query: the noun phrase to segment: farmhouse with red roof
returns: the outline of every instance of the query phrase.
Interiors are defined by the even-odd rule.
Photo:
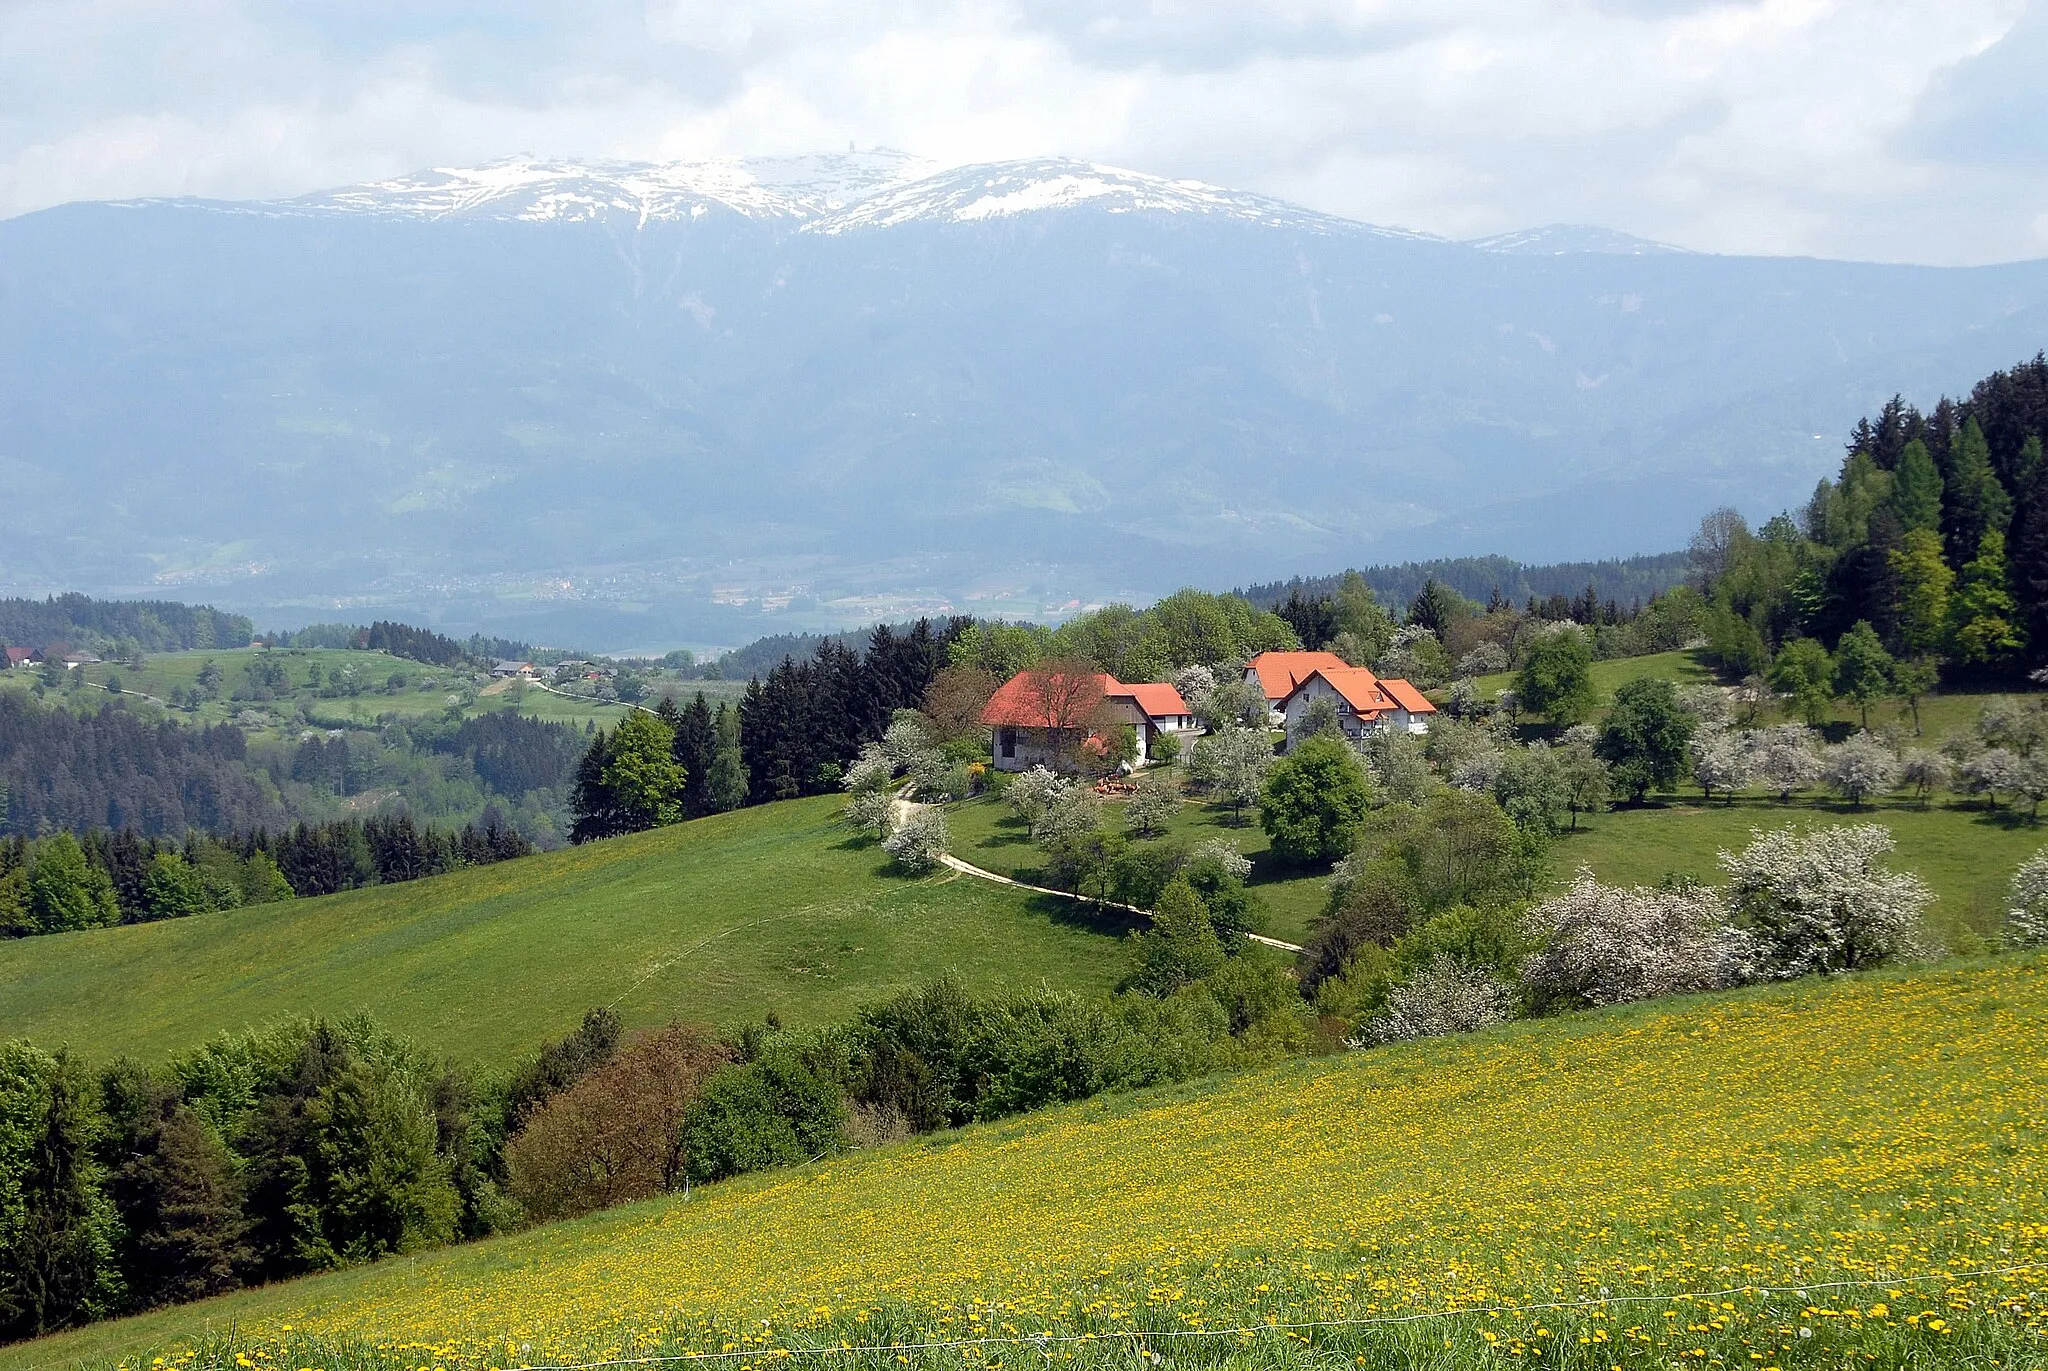
[[[1106,673],[1065,673],[1054,670],[1019,672],[997,690],[981,713],[980,721],[992,729],[993,764],[998,771],[1017,772],[1040,764],[1057,768],[1069,764],[1084,749],[1102,750],[1104,734],[1126,723],[1137,733],[1140,762],[1152,758],[1163,735],[1185,736],[1197,729],[1193,713],[1172,684],[1156,683],[1125,684]]]
[[[1343,732],[1354,740],[1369,732],[1384,729],[1412,733],[1425,733],[1436,708],[1408,680],[1379,678],[1367,668],[1353,667],[1327,652],[1268,652],[1255,657],[1246,669],[1246,681],[1256,681],[1264,688],[1277,720],[1285,727],[1290,746],[1305,729],[1309,711],[1317,699],[1334,699]]]

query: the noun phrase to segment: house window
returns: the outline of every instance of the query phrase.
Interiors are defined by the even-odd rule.
[[[1016,729],[1009,727],[1000,728],[998,735],[1001,757],[1005,759],[1014,759],[1016,752]]]

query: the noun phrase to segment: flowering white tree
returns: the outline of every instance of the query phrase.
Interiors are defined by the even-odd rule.
[[[1965,793],[1986,795],[1995,809],[2000,794],[2009,794],[2018,791],[2021,777],[2021,758],[2005,747],[1993,747],[1966,760],[1956,769],[1959,782]]]
[[[1756,937],[1763,961],[1772,974],[1785,977],[1862,968],[1920,950],[1921,918],[1935,896],[1916,874],[1890,871],[1885,861],[1896,845],[1890,830],[1878,824],[1831,826],[1805,832],[1792,827],[1752,834],[1752,842],[1740,853],[1721,852],[1719,861],[1730,877],[1728,893],[1733,910]]]
[[[1273,745],[1265,729],[1233,728],[1221,729],[1197,744],[1197,752],[1206,744],[1214,744],[1215,786],[1220,798],[1236,812],[1257,801],[1273,759]]]
[[[886,730],[880,745],[883,753],[896,768],[909,768],[920,755],[931,749],[932,741],[922,720],[914,711],[897,710]]]
[[[2011,881],[2006,924],[2012,941],[2024,946],[2037,946],[2048,942],[2048,848],[2043,848],[2020,864]]]
[[[1829,787],[1858,807],[1867,796],[1886,793],[1898,787],[1901,766],[1892,751],[1868,732],[1861,732],[1840,744],[1827,748],[1823,757],[1823,775]]]
[[[1688,749],[1695,778],[1709,800],[1717,790],[1728,796],[1748,785],[1752,777],[1752,753],[1741,737],[1722,727],[1704,727],[1696,733]]]
[[[1182,669],[1174,675],[1173,683],[1185,704],[1197,715],[1206,713],[1217,684],[1216,674],[1210,667],[1202,665],[1192,665]]]
[[[842,788],[853,793],[884,788],[893,777],[896,764],[886,755],[880,743],[869,742],[864,744],[842,778]]]
[[[1440,954],[1390,993],[1384,1010],[1366,1025],[1363,1041],[1382,1043],[1467,1032],[1508,1020],[1513,1012],[1512,993],[1489,971],[1468,966],[1447,955]]]
[[[1196,867],[1213,862],[1224,875],[1242,881],[1250,876],[1253,865],[1250,859],[1242,855],[1231,841],[1222,837],[1214,837],[1197,844],[1190,853],[1189,867]]]
[[[1489,747],[1469,752],[1451,765],[1449,777],[1450,784],[1458,789],[1476,793],[1492,793],[1506,760],[1502,751]]]
[[[1954,774],[1953,764],[1938,752],[1919,748],[1906,750],[1901,759],[1900,778],[1905,785],[1909,785],[1925,807],[1934,791],[1946,788],[1950,784]]]
[[[1138,783],[1138,789],[1125,804],[1125,821],[1130,830],[1141,837],[1149,837],[1159,833],[1181,808],[1183,801],[1179,785],[1169,774],[1155,773],[1146,774]]]
[[[884,838],[881,845],[899,868],[910,874],[921,874],[938,867],[948,848],[949,836],[945,819],[937,809],[919,808]]]
[[[1733,712],[1729,694],[1718,686],[1703,683],[1682,687],[1679,692],[1680,707],[1693,716],[1704,727],[1726,726],[1731,722]]]
[[[1821,775],[1821,764],[1813,730],[1798,724],[1786,724],[1771,729],[1754,731],[1748,735],[1754,777],[1778,794],[1781,802],[1788,800],[1792,791],[1812,784]]]
[[[1456,672],[1461,677],[1467,678],[1504,673],[1509,670],[1510,662],[1506,651],[1498,642],[1485,641],[1478,644],[1459,659],[1456,665]]]
[[[844,808],[845,817],[854,827],[871,832],[878,838],[886,837],[893,821],[897,801],[886,789],[866,788],[856,790],[850,795]]]
[[[1577,997],[1594,1004],[1612,1004],[1733,986],[1747,979],[1755,950],[1750,936],[1730,924],[1720,893],[1702,886],[1669,890],[1603,886],[1582,866],[1568,890],[1533,907],[1525,916],[1525,930],[1543,946],[1525,961],[1521,975],[1530,988],[1548,997]]]
[[[1035,826],[1047,809],[1060,802],[1074,788],[1071,782],[1043,765],[1035,765],[1018,776],[1009,788],[1008,797],[1012,806],[1027,823]]]
[[[1063,794],[1041,811],[1031,830],[1032,840],[1044,848],[1053,848],[1097,830],[1101,822],[1100,808],[1094,796],[1084,788],[1076,786],[1067,789]]]

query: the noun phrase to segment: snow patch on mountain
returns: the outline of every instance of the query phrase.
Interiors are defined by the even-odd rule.
[[[965,166],[884,190],[806,226],[805,232],[832,234],[925,221],[971,223],[1085,206],[1100,213],[1194,213],[1317,232],[1374,233],[1411,240],[1429,237],[1321,214],[1288,203],[1192,180],[1175,180],[1113,167],[1061,159],[1046,159]]]
[[[1467,245],[1483,251],[1513,255],[1552,256],[1579,254],[1628,255],[1634,256],[1688,253],[1687,249],[1596,226],[1571,224],[1555,224],[1505,233],[1468,241]]]

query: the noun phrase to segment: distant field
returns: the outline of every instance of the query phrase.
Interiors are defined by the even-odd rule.
[[[1023,1337],[980,1349],[794,1359],[795,1366],[1157,1366],[1456,1368],[1531,1365],[1586,1371],[1729,1367],[2040,1366],[2048,1168],[2026,1162],[2044,1147],[2048,979],[2038,958],[1967,967],[1814,980],[1543,1021],[1110,1098],[710,1187],[521,1235],[238,1294],[0,1351],[0,1369],[183,1363],[177,1348],[203,1342],[199,1366],[452,1368],[756,1350],[736,1366],[776,1366],[778,1348]],[[1309,1319],[1392,1322],[1291,1332],[1234,1332]],[[1534,1303],[1537,1309],[1442,1316],[1449,1309]],[[1037,1332],[1096,1339],[1037,1348]]]
[[[840,1018],[859,1003],[950,969],[980,988],[1026,984],[1103,990],[1125,971],[1125,950],[1064,905],[966,878],[904,879],[885,873],[886,858],[838,824],[833,799],[766,805],[651,832],[404,884],[153,924],[0,942],[0,1038],[21,1036],[102,1059],[126,1052],[151,1058],[274,1016],[370,1010],[390,1026],[458,1059],[493,1063],[567,1030],[593,1005],[614,1004],[630,1024],[729,1021],[777,1012],[790,1022]]]
[[[1597,698],[1597,708],[1603,710],[1611,703],[1616,688],[1630,681],[1646,678],[1669,679],[1682,685],[1712,680],[1712,673],[1696,654],[1687,650],[1594,662],[1590,675]],[[1512,688],[1516,673],[1508,672],[1474,678],[1474,685],[1481,701],[1492,701],[1497,691]]]

